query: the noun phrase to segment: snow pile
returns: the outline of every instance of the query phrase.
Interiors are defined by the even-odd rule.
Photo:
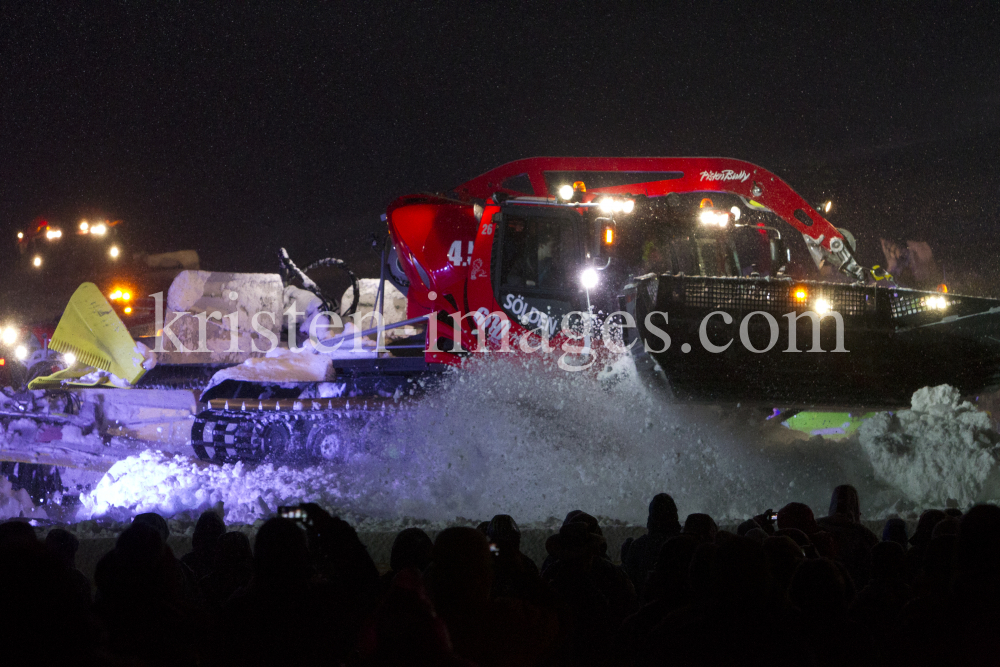
[[[997,474],[1000,455],[1000,437],[992,428],[989,415],[976,409],[971,403],[962,401],[958,390],[947,384],[931,388],[923,388],[914,393],[910,410],[903,410],[897,414],[881,413],[861,426],[860,440],[871,461],[876,474],[882,479],[900,489],[907,499],[922,506],[943,507],[948,499],[956,499],[961,507],[980,500],[997,497]]]
[[[298,470],[264,464],[250,470],[240,463],[217,466],[188,457],[148,450],[117,463],[110,469],[92,491],[81,495],[81,507],[76,519],[84,520],[124,510],[126,515],[153,512],[169,517],[188,510],[201,510],[223,503],[226,522],[249,523],[274,513],[278,506],[303,502],[318,502],[330,507],[339,501],[335,471],[313,468]]]
[[[26,489],[13,490],[13,485],[6,476],[0,475],[0,520],[23,517],[40,519],[47,518],[47,514],[43,509],[35,507]]]

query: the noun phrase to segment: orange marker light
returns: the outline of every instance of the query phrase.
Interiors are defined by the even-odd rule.
[[[128,301],[131,299],[131,295],[128,291],[123,291],[121,297],[123,301]]]
[[[700,208],[714,208],[713,201],[709,198],[703,198],[700,203]]]
[[[118,289],[114,290],[109,296],[110,299],[114,301],[114,300],[118,300],[122,298],[123,296],[122,290]]]
[[[793,295],[794,299],[799,302],[805,302],[808,298],[808,294],[807,290],[803,287],[799,287],[794,290]]]
[[[614,241],[614,229],[611,227],[606,227],[604,234],[604,243],[607,245],[612,245]]]
[[[132,312],[132,307],[129,306],[129,307],[124,308],[124,313],[127,314],[131,314]]]

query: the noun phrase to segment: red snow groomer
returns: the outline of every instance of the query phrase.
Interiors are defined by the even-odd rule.
[[[418,195],[399,198],[389,207],[387,220],[396,255],[408,282],[409,315],[438,319],[438,340],[428,340],[427,361],[441,360],[455,347],[450,323],[454,314],[479,314],[462,320],[461,348],[472,351],[481,345],[479,323],[485,323],[486,345],[495,349],[506,325],[513,340],[542,333],[556,337],[569,326],[581,334],[578,313],[615,318],[644,375],[679,398],[792,406],[905,405],[916,388],[948,382],[969,393],[997,383],[1000,357],[998,301],[900,288],[857,263],[852,234],[837,228],[777,176],[751,163],[725,158],[531,158],[506,164],[457,187],[451,196]],[[583,332],[599,347],[599,325]]]
[[[200,457],[218,460],[258,459],[280,451],[312,452],[342,446],[344,428],[366,429],[366,417],[355,410],[367,400],[414,393],[420,379],[478,353],[541,354],[545,337],[564,370],[587,368],[605,354],[631,354],[643,379],[679,400],[767,405],[785,408],[904,406],[919,387],[948,383],[968,394],[1000,383],[1000,301],[899,288],[887,276],[862,267],[855,256],[853,235],[837,228],[778,177],[754,164],[726,158],[541,158],[513,161],[460,185],[448,194],[412,194],[392,201],[384,217],[389,235],[375,307],[379,309],[389,281],[406,296],[406,317],[384,328],[420,327],[417,334],[399,338],[365,355],[331,353],[335,390],[254,375],[213,384],[201,397],[210,407],[196,418],[191,441]],[[359,301],[356,283],[352,306],[340,313],[352,314]],[[313,284],[299,271],[305,288]]]

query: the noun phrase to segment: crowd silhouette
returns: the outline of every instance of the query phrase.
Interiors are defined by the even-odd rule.
[[[190,552],[178,560],[167,543],[168,523],[156,514],[139,514],[96,566],[93,583],[75,567],[78,539],[65,529],[51,529],[42,541],[30,525],[19,520],[0,524],[0,574],[4,620],[0,622],[4,660],[10,665],[359,665],[523,666],[762,665],[996,665],[1000,657],[1000,507],[983,504],[966,510],[926,510],[910,537],[903,519],[888,519],[879,538],[862,524],[858,491],[847,485],[834,489],[828,516],[817,520],[808,506],[794,502],[744,521],[732,532],[720,529],[710,515],[689,514],[682,525],[674,499],[664,492],[650,500],[646,534],[622,544],[620,554],[610,554],[598,520],[580,510],[571,511],[545,545],[548,556],[540,565],[521,552],[521,532],[512,516],[500,514],[476,528],[451,526],[432,538],[420,528],[403,529],[394,539],[388,571],[381,574],[352,526],[314,505],[302,505],[295,518],[270,518],[257,531],[253,543],[209,510],[198,519]]]

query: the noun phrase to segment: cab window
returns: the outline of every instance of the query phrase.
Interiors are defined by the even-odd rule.
[[[573,229],[567,221],[558,217],[518,217],[510,216],[507,220],[503,237],[501,276],[500,281],[502,289],[523,288],[547,291],[564,290],[573,268],[578,262],[578,243]]]

